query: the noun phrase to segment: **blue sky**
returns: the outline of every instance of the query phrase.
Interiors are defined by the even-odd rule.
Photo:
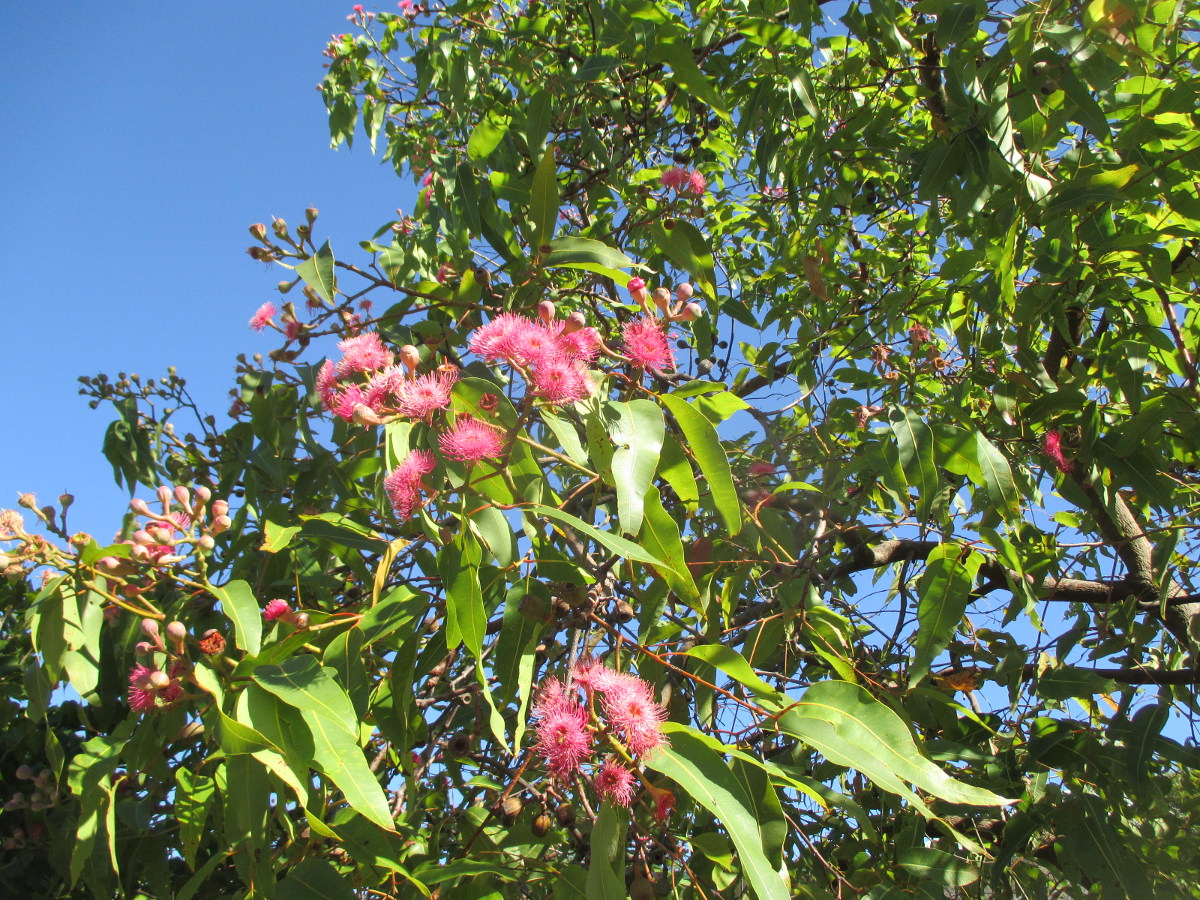
[[[248,259],[249,224],[278,216],[296,224],[309,204],[321,210],[316,232],[342,254],[413,201],[414,190],[362,146],[332,151],[318,85],[323,75],[323,48],[331,33],[349,30],[350,3],[210,0],[204,4],[73,4],[58,8],[16,3],[0,4],[0,32],[7,34],[8,61],[0,89],[0,269],[6,274],[0,290],[0,349],[8,379],[0,395],[0,507],[14,506],[17,491],[33,490],[44,504],[68,489],[77,498],[68,524],[107,538],[117,527],[128,494],[116,487],[100,449],[109,413],[90,409],[78,392],[77,376],[122,370],[154,378],[175,364],[201,406],[223,418],[237,354],[271,350],[271,337],[250,332],[246,322],[261,303],[276,299],[281,272]]]

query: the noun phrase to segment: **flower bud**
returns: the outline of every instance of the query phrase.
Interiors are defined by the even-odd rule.
[[[400,348],[398,356],[400,361],[408,371],[410,375],[413,375],[420,363],[420,353],[417,347],[410,344],[406,344]]]
[[[292,624],[299,630],[304,630],[308,628],[310,624],[310,616],[306,613],[301,612],[294,614],[291,618]]]
[[[249,231],[252,237],[265,243],[267,231],[265,224],[260,223],[256,223],[249,226]]]
[[[173,543],[171,530],[161,525],[153,525],[146,529],[146,530],[154,540],[155,543],[161,545],[168,545]]]
[[[295,285],[298,281],[291,281],[281,280],[277,285],[278,292],[282,295],[287,294]]]
[[[649,295],[646,289],[644,280],[639,277],[634,277],[628,282],[627,289],[632,299],[644,308]]]
[[[683,308],[678,317],[682,321],[689,322],[697,320],[703,316],[703,309],[698,303],[692,302],[688,302]]]
[[[273,219],[272,228],[273,233],[282,240],[288,236],[287,224],[285,220],[279,218]]]
[[[151,689],[162,690],[170,686],[171,680],[167,673],[160,670],[156,670],[151,672],[148,678],[148,683]]]
[[[550,816],[543,812],[534,819],[531,825],[531,830],[534,836],[540,838],[545,837],[553,826],[553,821]]]
[[[312,225],[316,220],[319,214],[318,208],[313,207],[308,207],[305,211],[306,219],[309,225]]]
[[[34,780],[35,775],[31,767],[23,764],[16,769],[15,775],[18,780]]]
[[[205,486],[200,486],[195,489],[195,496],[198,503],[203,504],[207,503],[211,498],[211,490]]]
[[[219,535],[231,527],[232,521],[228,515],[218,515],[213,521],[211,531],[213,535]]]
[[[684,282],[676,287],[676,298],[678,302],[685,303],[690,300],[694,293],[693,287],[690,283]]]
[[[73,503],[75,499],[72,494],[65,492],[59,496],[59,502],[62,509],[65,510],[69,508]]]
[[[187,509],[191,507],[191,495],[189,490],[183,486],[176,486],[173,492],[174,498],[183,508]]]
[[[160,629],[157,621],[149,618],[144,618],[141,623],[141,629],[142,633],[153,641],[156,645],[160,645]]]
[[[521,799],[517,797],[510,796],[505,798],[499,805],[498,811],[503,818],[510,821],[516,818],[523,811],[523,803]]]
[[[121,562],[118,558],[111,556],[106,556],[99,559],[96,564],[96,568],[105,569],[111,571],[119,568]]]
[[[168,623],[165,630],[168,637],[172,642],[178,645],[183,643],[187,636],[187,630],[185,625],[178,621],[173,621]]]
[[[211,510],[214,517],[219,517],[227,515],[229,508],[228,503],[224,500],[219,499],[212,502]]]
[[[577,311],[570,314],[565,321],[563,329],[563,334],[569,334],[580,330],[586,326],[586,316],[581,312]]]
[[[669,290],[663,287],[659,287],[654,290],[652,297],[655,304],[665,315],[670,307],[671,299],[671,295]]]
[[[163,504],[170,504],[172,497],[172,489],[164,484],[158,487],[156,492],[159,499]]]
[[[145,545],[138,543],[134,543],[131,547],[131,555],[135,560],[144,561],[149,558],[149,551]]]
[[[146,529],[139,529],[133,533],[132,540],[138,545],[143,545],[147,546],[159,543]]]
[[[145,516],[152,515],[150,508],[144,499],[140,498],[135,498],[130,501],[130,508],[134,513]]]
[[[215,541],[211,535],[203,535],[197,540],[196,545],[199,550],[203,552],[211,552],[215,546]]]
[[[537,316],[544,324],[548,324],[555,319],[556,311],[555,304],[549,300],[542,300],[537,305]]]

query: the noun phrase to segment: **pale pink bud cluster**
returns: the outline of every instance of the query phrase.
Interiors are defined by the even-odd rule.
[[[617,739],[635,761],[668,743],[661,730],[667,711],[654,700],[651,686],[634,675],[616,672],[589,658],[574,669],[568,685],[555,678],[548,678],[538,691],[533,707],[536,741],[535,750],[545,763],[550,774],[558,778],[568,778],[577,774],[585,763],[593,764],[593,784],[600,796],[618,805],[629,806],[632,800],[636,776],[630,768],[610,755],[600,762],[595,758],[594,737],[602,731]],[[580,689],[586,699],[581,701]]]
[[[228,504],[223,500],[211,501],[211,491],[202,485],[192,490],[184,486],[169,487],[164,485],[155,491],[162,510],[156,512],[144,498],[130,500],[130,509],[137,517],[148,520],[134,531],[130,538],[122,542],[130,547],[130,560],[161,568],[182,563],[191,553],[184,545],[190,544],[201,553],[210,551],[215,545],[213,538],[229,528],[232,523],[228,515]],[[96,561],[97,568],[114,575],[128,574],[131,569],[129,560],[110,556]]]

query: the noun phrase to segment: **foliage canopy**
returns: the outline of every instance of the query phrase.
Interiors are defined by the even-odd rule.
[[[69,532],[62,507],[4,514],[3,733],[0,880],[33,896],[260,897],[786,897],[1193,896],[1196,889],[1194,712],[1200,592],[1196,591],[1200,197],[1196,4],[1190,0],[1059,2],[593,2],[458,3],[353,15],[355,30],[330,42],[324,92],[334,146],[364,139],[421,189],[419,206],[338,255],[308,210],[303,225],[252,226],[251,256],[282,268],[284,302],[254,317],[280,339],[268,358],[241,359],[230,425],[196,410],[181,379],[85,378],[84,392],[116,410],[103,450],[134,499],[116,544]]]

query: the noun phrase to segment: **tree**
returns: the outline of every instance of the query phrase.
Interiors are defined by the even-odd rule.
[[[1193,896],[1195,842],[1171,839],[1199,759],[1185,734],[1195,707],[1197,621],[1197,244],[1196,3],[857,3],[837,13],[804,2],[451,3],[426,10],[405,0],[398,14],[355,11],[353,32],[331,40],[324,89],[334,146],[362,138],[422,187],[418,207],[338,256],[307,209],[303,225],[252,225],[251,257],[281,267],[282,308],[266,303],[251,323],[280,337],[267,358],[242,359],[228,427],[194,408],[182,379],[84,378],[84,393],[117,411],[103,450],[134,497],[115,545],[67,530],[67,505],[4,512],[6,590],[3,873],[33,895],[188,897],[548,896],[963,897]]]

